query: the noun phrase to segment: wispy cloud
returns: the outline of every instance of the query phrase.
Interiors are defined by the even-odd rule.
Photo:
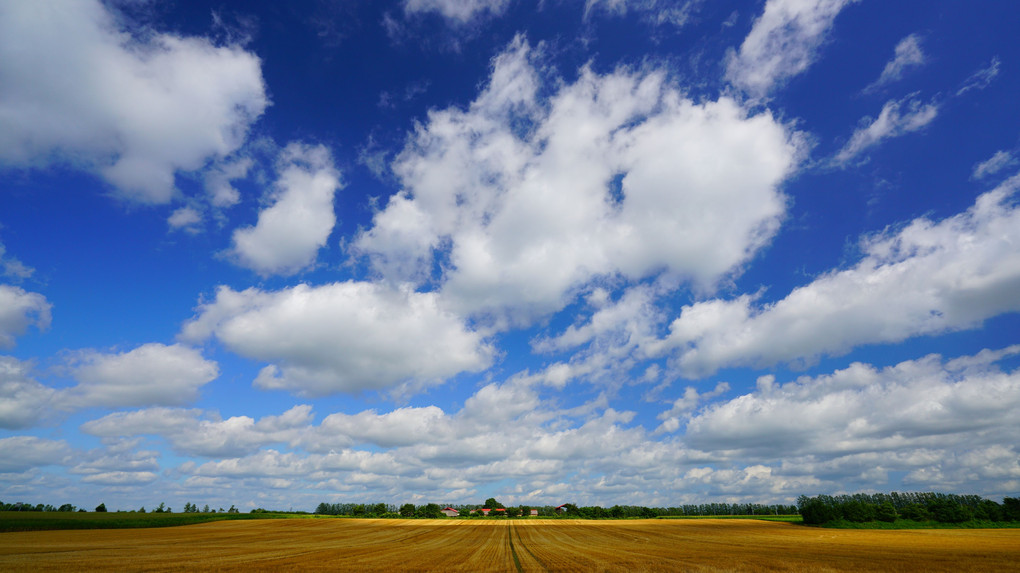
[[[1001,62],[998,56],[993,57],[988,66],[977,71],[966,79],[955,95],[959,96],[971,90],[981,90],[987,87],[999,74]]]
[[[883,86],[901,79],[906,70],[923,65],[927,59],[921,47],[921,38],[916,34],[911,34],[900,41],[895,48],[894,58],[886,64],[879,78],[865,89],[866,92],[874,91]]]
[[[768,0],[763,13],[755,22],[750,32],[737,51],[730,53],[727,61],[726,78],[736,86],[755,96],[763,97],[778,84],[787,79],[803,72],[815,61],[817,53],[836,17],[842,9],[857,0]]]
[[[878,117],[874,119],[866,118],[847,143],[833,158],[833,163],[841,166],[846,164],[866,150],[889,138],[920,130],[936,118],[939,106],[935,103],[925,104],[909,96],[901,100],[890,100],[883,107]]]

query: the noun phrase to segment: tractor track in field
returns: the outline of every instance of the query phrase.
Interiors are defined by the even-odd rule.
[[[511,534],[511,546],[512,552],[514,547],[512,539],[512,535],[516,534],[518,542],[521,547],[545,572],[551,571],[530,549],[521,537],[519,529],[512,523],[510,524]],[[514,551],[514,559],[516,564],[518,561]],[[518,564],[518,570],[520,573],[521,569],[519,563]]]

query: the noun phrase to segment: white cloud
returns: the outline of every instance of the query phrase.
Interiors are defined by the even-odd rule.
[[[768,0],[762,14],[754,23],[752,29],[741,45],[739,51],[729,53],[727,61],[726,78],[736,86],[755,96],[764,96],[779,83],[806,70],[815,60],[817,51],[823,42],[836,17],[842,9],[857,0]]]
[[[675,349],[674,366],[687,376],[696,377],[730,366],[762,366],[784,362],[801,363],[825,354],[842,354],[859,344],[899,342],[909,337],[977,327],[984,320],[1003,313],[1020,311],[1020,250],[1020,211],[1013,196],[1020,185],[1020,176],[1015,176],[994,190],[983,194],[969,210],[938,222],[919,217],[904,227],[867,237],[861,242],[865,257],[851,268],[825,274],[774,303],[756,306],[754,297],[745,295],[733,300],[709,300],[686,306],[671,325],[666,347]]]
[[[674,432],[681,427],[681,422],[691,416],[702,402],[716,397],[730,390],[730,385],[726,382],[719,382],[711,392],[699,393],[695,387],[686,387],[682,396],[674,400],[670,409],[659,414],[657,418],[663,421],[656,431],[657,433],[668,432]]]
[[[0,242],[0,276],[8,278],[16,282],[29,278],[34,273],[34,269],[24,264],[19,260],[6,254],[6,247]]]
[[[956,93],[957,97],[965,93],[972,90],[981,90],[987,87],[998,76],[1000,69],[1001,61],[997,56],[992,58],[988,66],[979,70],[966,79],[963,85]]]
[[[312,420],[311,407],[307,405],[298,405],[278,416],[266,416],[257,421],[247,416],[237,416],[222,420],[215,413],[192,409],[166,408],[152,408],[128,412],[117,412],[83,424],[81,430],[92,435],[106,437],[129,437],[147,435],[157,435],[165,438],[176,452],[186,455],[210,457],[239,457],[253,453],[264,446],[276,443],[288,443],[296,440]]]
[[[29,436],[15,436],[6,438],[0,438],[0,473],[15,472],[21,472],[41,466],[62,464],[67,456],[71,454],[71,448],[62,440],[51,440]]]
[[[234,352],[253,359],[274,362],[262,371],[254,383],[263,389],[284,389],[315,396],[341,392],[390,389],[401,384],[433,384],[464,371],[478,371],[490,365],[493,352],[479,333],[469,330],[457,316],[442,308],[437,294],[415,292],[408,288],[394,289],[378,284],[362,282],[344,282],[314,287],[302,285],[273,292],[251,288],[240,292],[221,286],[214,301],[200,306],[198,315],[183,327],[181,338],[196,341],[214,336]]]
[[[9,285],[0,284],[0,348],[9,348],[14,346],[16,336],[24,335],[30,325],[42,330],[48,329],[51,321],[51,310],[52,306],[43,295],[26,291],[21,288]]]
[[[245,177],[254,164],[254,160],[249,157],[241,157],[216,164],[205,172],[204,184],[212,206],[221,208],[233,206],[240,201],[240,192],[232,186],[231,182]]]
[[[278,175],[274,193],[269,198],[272,204],[260,212],[256,226],[237,229],[233,235],[233,253],[238,263],[263,275],[279,274],[290,275],[308,267],[314,263],[319,249],[324,246],[336,222],[333,206],[334,193],[341,187],[340,174],[334,167],[332,157],[326,147],[291,143],[281,152],[277,167]]]
[[[938,105],[934,103],[924,104],[910,96],[899,101],[890,100],[883,107],[878,117],[873,120],[865,118],[846,144],[832,160],[839,165],[845,165],[867,149],[876,145],[885,139],[916,131],[924,127],[934,120],[938,112]],[[907,108],[901,112],[902,106]]]
[[[0,4],[0,164],[38,168],[57,161],[69,161],[99,173],[125,197],[142,202],[166,203],[175,195],[174,172],[199,170],[209,159],[228,155],[243,143],[249,126],[268,105],[258,57],[235,46],[215,46],[206,39],[155,33],[133,35],[121,29],[116,18],[98,0],[70,0],[56,4],[19,0]]]
[[[611,14],[624,15],[632,11],[642,14],[645,20],[657,25],[668,24],[679,27],[687,23],[693,12],[699,7],[701,0],[689,0],[682,2],[671,0],[586,0],[584,12],[587,19],[593,12],[603,11]]]
[[[202,221],[202,215],[197,209],[190,207],[181,207],[174,211],[168,219],[167,222],[170,228],[174,230],[184,230],[190,232],[197,232],[198,226]]]
[[[503,13],[509,5],[510,0],[404,0],[403,6],[406,15],[431,12],[439,14],[451,23],[463,25],[482,17],[491,16],[497,16]]]
[[[896,81],[900,79],[905,71],[910,68],[923,65],[927,61],[921,46],[920,37],[916,34],[911,34],[900,41],[895,48],[893,59],[887,63],[878,79],[865,90],[869,91]]]
[[[162,405],[181,405],[197,400],[199,388],[220,375],[216,362],[204,359],[198,350],[177,344],[169,346],[157,343],[149,343],[124,353],[110,354],[83,350],[72,359],[72,373],[79,384],[63,393],[62,400],[70,407],[104,406],[108,407]]]
[[[31,364],[8,356],[0,356],[0,427],[7,430],[31,427],[52,410],[52,404],[56,391],[39,383],[30,376]]]
[[[990,175],[993,175],[1007,168],[1012,167],[1020,163],[1010,152],[1000,150],[987,160],[976,165],[973,170],[972,179],[982,179]]]
[[[827,459],[867,452],[905,452],[937,448],[962,454],[972,447],[1015,442],[1019,435],[1014,421],[1020,413],[1020,371],[1003,372],[993,365],[996,360],[1020,353],[1020,345],[997,352],[988,352],[959,361],[944,361],[937,354],[882,369],[858,363],[828,375],[802,378],[785,384],[776,384],[771,376],[760,380],[757,391],[706,408],[688,422],[684,442],[691,447],[716,452],[735,459],[771,459],[777,456],[793,459],[806,455]]]
[[[785,211],[785,200],[777,187],[797,163],[800,138],[767,113],[751,116],[735,101],[725,98],[698,104],[683,97],[662,72],[620,70],[601,77],[585,67],[575,83],[560,85],[548,99],[537,96],[542,83],[537,70],[539,57],[520,36],[494,60],[491,81],[468,109],[432,110],[393,165],[404,187],[375,217],[372,227],[360,235],[355,245],[389,281],[439,279],[443,297],[459,312],[498,315],[525,322],[562,308],[575,291],[597,276],[617,274],[636,280],[666,271],[689,279],[706,290],[725,275],[736,272],[774,234]],[[442,277],[432,276],[436,259],[444,261]]]

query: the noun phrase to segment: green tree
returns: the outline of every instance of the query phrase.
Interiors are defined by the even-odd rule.
[[[67,503],[61,505],[58,510],[60,512],[74,512],[76,508],[71,504]]]
[[[107,512],[107,507],[106,509],[105,503],[101,503],[95,508],[95,512]]]
[[[891,501],[887,500],[878,506],[875,512],[875,518],[880,521],[893,523],[897,517],[897,513]]]
[[[202,513],[208,513],[210,512],[210,508],[208,504],[207,504],[203,506]]]
[[[443,517],[440,506],[434,503],[430,503],[423,506],[419,506],[417,509],[417,517],[432,519]]]
[[[495,498],[489,497],[485,502],[484,507],[491,509],[505,509],[505,506],[497,501]]]
[[[400,507],[399,512],[402,517],[409,518],[414,517],[416,509],[414,504],[409,503],[405,503]]]
[[[931,519],[928,510],[923,506],[917,503],[911,503],[905,505],[899,509],[899,515],[904,519],[916,521],[927,521]]]
[[[506,513],[507,517],[518,517],[521,515],[521,511],[519,507],[511,507],[506,509]]]

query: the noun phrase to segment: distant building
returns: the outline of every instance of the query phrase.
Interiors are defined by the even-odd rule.
[[[458,510],[451,507],[447,507],[441,510],[441,512],[447,516],[450,517],[455,517],[459,516],[459,512]]]
[[[530,516],[538,516],[538,509],[530,509]]]
[[[564,513],[568,510],[566,506],[568,504],[564,504],[555,508],[556,513]]]

